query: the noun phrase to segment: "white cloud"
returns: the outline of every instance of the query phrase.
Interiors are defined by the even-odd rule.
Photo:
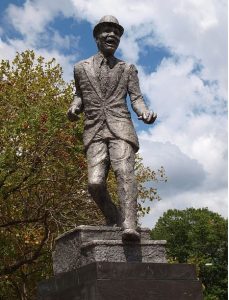
[[[225,216],[227,204],[227,120],[225,99],[220,98],[219,83],[211,83],[206,85],[199,75],[192,72],[195,66],[195,62],[192,58],[186,59],[179,59],[170,58],[163,61],[155,73],[146,74],[140,69],[142,88],[150,102],[151,107],[157,112],[160,121],[156,127],[150,127],[149,131],[140,133],[141,152],[146,164],[156,169],[163,165],[168,175],[168,183],[159,186],[159,191],[163,199],[160,203],[154,204],[152,210],[153,218],[155,219],[169,208],[202,207],[207,206],[215,211],[219,212]],[[142,223],[150,226],[149,216]]]
[[[22,35],[22,37],[14,38],[5,37],[4,41],[0,40],[0,55],[2,59],[13,59],[16,52],[21,52],[27,49],[34,50],[37,55],[41,55],[46,59],[51,59],[55,57],[58,63],[63,67],[65,80],[72,80],[72,71],[74,62],[78,59],[77,49],[79,40],[79,36],[76,37],[71,35],[67,35],[63,36],[54,28],[49,24],[58,17],[64,17],[66,18],[74,16],[74,8],[71,2],[66,0],[64,4],[62,0],[52,1],[39,0],[31,1],[26,0],[22,6],[18,6],[11,3],[6,10],[5,21],[12,25],[16,31]],[[69,54],[65,54],[65,50],[71,50]],[[3,35],[5,31],[1,30],[0,34]],[[74,55],[70,54],[75,50]]]
[[[178,146],[170,142],[154,142],[149,139],[149,138],[141,139],[141,148],[140,152],[142,157],[144,157],[144,161],[146,165],[150,166],[154,169],[159,169],[162,165],[165,169],[168,180],[167,183],[163,183],[157,184],[159,189],[162,189],[163,193],[167,195],[173,195],[190,190],[195,190],[200,188],[205,180],[206,176],[203,166],[197,159],[191,158],[186,154],[182,152]]]
[[[163,165],[166,171],[168,178],[168,182],[158,186],[159,193],[162,197],[162,201],[152,205],[152,214],[154,221],[165,211],[169,208],[174,208],[183,209],[187,207],[206,207],[220,213],[225,217],[227,214],[227,134],[226,129],[227,123],[226,116],[202,114],[198,116],[193,116],[189,118],[181,116],[180,122],[173,123],[169,118],[161,122],[157,127],[153,128],[148,132],[141,132],[140,137],[141,153],[144,159],[144,163],[154,169],[156,169]],[[149,216],[142,223],[151,227]]]
[[[116,16],[124,27],[126,31],[126,35],[127,45],[123,44],[120,45],[126,58],[132,61],[133,57],[137,60],[141,46],[143,37],[147,37],[146,41],[150,44],[155,45],[162,45],[169,48],[175,55],[192,56],[201,61],[204,67],[202,75],[205,79],[212,80],[220,80],[220,85],[221,93],[225,98],[227,94],[227,73],[225,66],[227,54],[227,0],[171,0],[167,1],[147,0],[139,2],[138,0],[128,0],[124,1],[120,0],[115,1],[109,0],[86,1],[82,0],[71,0],[75,6],[76,14],[78,18],[86,19],[94,25],[104,14],[112,14]]]
[[[58,0],[52,1],[40,0],[36,0],[32,1],[26,0],[23,5],[24,6],[19,6],[12,4],[9,5],[7,11],[7,16],[10,22],[14,27],[19,32],[27,39],[33,40],[36,36],[36,34],[41,33],[46,29],[46,26],[58,16],[63,15],[64,17],[68,17],[73,16],[74,11],[72,6],[71,1],[66,1]]]
[[[61,36],[57,31],[53,31],[52,33],[51,42],[48,38],[47,41],[47,42],[52,43],[52,48],[63,49],[69,49],[72,47],[76,48],[78,45],[80,37],[75,37],[72,35]]]
[[[220,214],[226,218],[227,216],[227,189],[219,190],[217,194],[213,192],[203,191],[204,192],[197,191],[199,192],[190,192],[190,191],[182,193],[178,195],[173,196],[172,194],[168,196],[163,196],[163,200],[155,202],[151,204],[151,210],[150,214],[141,219],[140,221],[143,227],[147,227],[152,228],[156,223],[159,217],[160,217],[169,209],[174,209],[174,208],[182,210],[190,207],[199,208],[208,207],[209,210],[216,212]]]
[[[147,0],[140,2],[136,0],[117,1],[105,0],[90,1],[80,0],[70,0],[66,1],[60,0],[55,1],[39,0],[27,1],[21,7],[11,4],[8,8],[8,17],[13,26],[31,43],[35,43],[37,34],[43,32],[47,29],[47,25],[58,16],[69,17],[75,16],[77,19],[86,20],[94,24],[105,14],[114,14],[125,28],[126,34],[124,38],[126,43],[121,43],[120,47],[123,51],[123,55],[131,61],[137,62],[141,50],[142,38],[144,38],[144,43],[155,45],[162,45],[169,48],[174,54],[196,57],[203,65],[202,75],[205,79],[212,80],[218,80],[221,82],[220,87],[222,95],[226,96],[227,75],[225,68],[225,58],[227,55],[226,31],[227,25],[227,4],[226,0],[171,0],[167,1]]]
[[[145,140],[150,140],[160,142],[164,142],[169,141],[179,147],[181,151],[191,158],[199,161],[203,166],[207,174],[216,174],[213,177],[217,183],[222,177],[226,178],[226,170],[227,160],[225,154],[227,150],[227,135],[226,131],[227,121],[227,116],[225,113],[226,107],[225,100],[219,98],[219,92],[218,85],[204,85],[203,81],[196,74],[192,74],[193,63],[190,59],[178,63],[169,59],[162,63],[156,72],[149,75],[142,74],[142,87],[149,99],[152,107],[158,114],[160,122],[156,128],[150,129],[148,133],[142,133],[141,138]]]

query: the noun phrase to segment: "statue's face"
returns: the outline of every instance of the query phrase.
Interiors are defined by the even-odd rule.
[[[111,24],[104,24],[101,28],[96,37],[96,42],[98,47],[100,51],[106,55],[113,55],[116,50],[118,47],[120,40],[121,35],[119,29]]]

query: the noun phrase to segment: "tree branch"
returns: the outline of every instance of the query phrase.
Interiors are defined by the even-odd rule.
[[[22,224],[35,223],[44,219],[44,216],[41,216],[43,217],[31,219],[19,220],[10,221],[6,223],[2,224],[0,224],[0,228],[8,227],[10,226],[14,226],[20,224]]]
[[[41,254],[42,249],[48,239],[49,235],[49,230],[47,222],[47,213],[44,218],[44,235],[39,246],[38,247],[34,252],[30,258],[25,258],[20,260],[14,264],[10,265],[12,266],[5,267],[1,270],[0,271],[0,275],[6,275],[14,273],[17,270],[22,266],[25,265],[32,264]]]

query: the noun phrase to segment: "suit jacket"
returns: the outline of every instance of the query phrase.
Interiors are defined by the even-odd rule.
[[[139,143],[128,109],[126,101],[127,94],[129,94],[132,107],[137,114],[139,116],[148,109],[145,104],[139,87],[139,83],[137,73],[135,66],[114,58],[114,65],[108,87],[105,95],[101,92],[100,81],[98,75],[100,72],[98,63],[98,53],[88,59],[81,61],[74,66],[74,75],[76,90],[72,104],[76,105],[81,112],[85,114],[83,140],[86,149],[102,125],[105,120],[109,128],[112,133],[119,138],[127,141],[133,145],[136,152],[139,148]]]

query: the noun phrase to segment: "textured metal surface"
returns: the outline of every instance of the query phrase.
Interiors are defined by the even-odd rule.
[[[136,230],[137,222],[137,186],[134,172],[135,154],[139,147],[138,139],[131,119],[126,100],[128,93],[130,98],[132,108],[139,118],[147,124],[152,124],[158,116],[149,110],[145,103],[140,90],[137,71],[134,65],[127,63],[116,58],[114,54],[119,44],[123,29],[119,24],[117,19],[112,16],[104,16],[95,27],[96,32],[95,37],[99,52],[90,58],[76,64],[74,68],[74,75],[76,90],[73,101],[68,111],[68,118],[72,121],[77,120],[80,113],[84,112],[84,128],[83,139],[87,155],[88,167],[88,186],[89,192],[103,214],[106,220],[106,224],[111,226],[115,224],[125,229],[130,229],[133,231],[126,231],[123,235],[123,239],[140,239]],[[115,205],[110,197],[106,186],[107,176],[111,165],[114,170],[118,186],[118,195],[120,202],[120,208]]]

